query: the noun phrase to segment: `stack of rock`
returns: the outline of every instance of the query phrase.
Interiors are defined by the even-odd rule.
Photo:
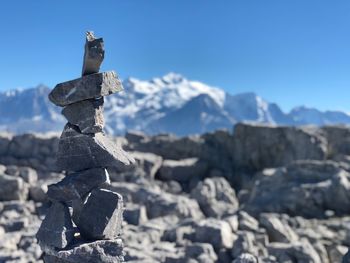
[[[133,162],[132,158],[112,141],[106,137],[103,131],[104,122],[103,113],[103,97],[121,91],[122,85],[114,71],[98,73],[104,57],[104,47],[102,38],[96,39],[92,32],[87,32],[83,69],[81,78],[59,84],[50,93],[49,98],[53,103],[65,108],[61,111],[68,121],[60,138],[57,159],[57,168],[66,171],[66,176],[62,181],[49,186],[47,194],[52,204],[37,234],[37,239],[44,253],[44,262],[123,262],[123,245],[120,237],[121,231],[123,207],[122,196],[115,192],[108,190],[109,176],[106,168],[112,166],[127,165]]]

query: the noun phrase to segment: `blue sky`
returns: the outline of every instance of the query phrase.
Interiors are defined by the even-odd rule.
[[[115,69],[123,79],[129,76],[145,79],[163,75],[170,71],[180,73],[187,77],[220,87],[233,94],[244,92],[255,92],[269,101],[278,103],[285,111],[294,106],[305,105],[323,110],[329,109],[350,111],[350,1],[302,0],[224,0],[219,1],[195,0],[107,0],[92,1],[88,0],[32,1],[7,0],[1,2],[0,15],[0,26],[2,38],[0,42],[0,91],[20,87],[31,87],[41,83],[51,86],[63,81],[79,77],[81,70],[85,30],[93,30],[97,36],[105,37],[106,55],[102,70]]]

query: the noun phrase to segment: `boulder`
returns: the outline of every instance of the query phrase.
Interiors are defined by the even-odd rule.
[[[166,229],[163,234],[162,239],[164,241],[172,242],[180,245],[184,245],[188,244],[188,240],[189,240],[193,239],[195,231],[195,224],[191,221],[186,222],[186,221],[178,224],[169,229]]]
[[[232,262],[235,263],[258,263],[258,261],[256,257],[248,253],[244,253],[240,255]]]
[[[62,114],[65,116],[69,123],[78,126],[81,132],[86,134],[102,132],[104,126],[103,107],[103,98],[98,99],[92,99],[81,101],[68,105],[62,110]]]
[[[89,240],[104,239],[113,239],[120,235],[121,231],[123,208],[123,201],[122,196],[115,192],[110,191],[105,189],[94,189],[91,193],[87,198],[75,222],[80,231],[80,233],[84,238]]]
[[[221,177],[216,177],[214,178],[207,178],[203,181],[199,182],[195,188],[191,191],[191,197],[197,200],[202,210],[207,217],[215,217],[220,218],[225,215],[232,214],[237,210],[239,205],[236,196],[234,189],[230,185],[225,178]]]
[[[340,245],[334,245],[327,247],[327,250],[326,250],[328,253],[330,262],[341,262],[345,254],[347,253],[348,249],[347,247]]]
[[[149,139],[149,137],[144,133],[140,131],[132,130],[130,130],[126,132],[125,137],[127,140],[129,144],[137,144],[143,141],[145,141]]]
[[[50,250],[49,247],[52,247],[61,249],[67,247],[73,240],[75,231],[72,224],[68,207],[63,204],[59,202],[54,202],[49,209],[44,220],[43,220],[41,225],[36,235],[38,241],[40,245],[44,251]]]
[[[135,161],[129,155],[119,147],[102,133],[97,133],[93,135],[89,135],[80,133],[77,127],[70,124],[67,124],[60,138],[59,147],[57,155],[57,167],[62,170],[71,171],[77,171],[97,167],[108,167],[123,164],[127,165]]]
[[[193,243],[195,244],[190,244],[185,247],[185,257],[189,259],[193,259],[195,258],[200,259],[202,258],[206,260],[202,262],[216,262],[218,258],[214,250],[212,245],[208,243]]]
[[[234,259],[238,258],[239,256],[245,253],[248,253],[256,257],[265,256],[267,256],[267,252],[264,244],[260,242],[259,243],[260,236],[255,233],[248,231],[241,231],[237,232],[238,236],[232,247],[231,254]]]
[[[168,181],[173,180],[177,181],[181,183],[187,183],[195,179],[199,180],[204,177],[207,170],[207,166],[206,163],[201,161],[197,158],[186,158],[188,159],[174,160],[164,160],[162,165],[159,171],[158,179]]]
[[[147,212],[145,206],[142,205],[142,206],[134,204],[128,204],[124,212],[124,220],[128,223],[134,225],[138,225],[143,223],[147,221]]]
[[[13,135],[9,133],[5,132],[1,132],[0,135],[0,156],[2,156],[8,154],[9,146],[12,139],[13,139]]]
[[[231,228],[233,232],[237,232],[239,226],[238,215],[236,214],[232,215],[230,215],[223,218],[224,221],[228,222],[231,227]]]
[[[350,263],[350,251],[349,249],[342,259],[342,263]]]
[[[24,182],[22,178],[5,174],[0,174],[0,201],[21,200],[26,200],[28,196],[28,185]]]
[[[326,126],[321,129],[325,132],[325,133],[328,143],[328,155],[330,158],[334,158],[340,155],[350,155],[350,131],[349,127],[343,126]]]
[[[250,231],[254,232],[258,231],[259,227],[259,223],[256,219],[246,212],[244,211],[239,211],[238,214],[238,226],[239,230]]]
[[[278,262],[307,262],[320,263],[322,262],[318,254],[309,242],[305,239],[300,242],[291,244],[281,243],[271,243],[268,247],[269,254],[275,256]]]
[[[29,188],[29,198],[35,202],[43,202],[47,201],[47,196],[46,194],[48,190],[48,187],[46,183],[41,181],[38,181],[38,184]]]
[[[158,186],[154,184],[152,185],[141,185],[133,183],[124,183],[111,183],[110,189],[119,193],[125,198],[126,202],[131,202],[145,205],[147,211],[147,215],[149,219],[160,217],[174,215],[180,219],[187,218],[191,218],[198,219],[203,218],[203,215],[196,200],[188,197],[184,195],[178,195],[172,194],[165,192]]]
[[[47,253],[44,257],[44,263],[62,263],[75,262],[98,263],[115,263],[124,262],[123,244],[121,239],[115,239],[113,240],[100,240],[86,243],[78,242],[70,246],[63,250],[52,250]]]
[[[162,164],[162,157],[159,156],[152,153],[134,152],[129,152],[130,156],[135,159],[135,163],[131,165],[127,166],[123,165],[119,165],[118,167],[110,167],[109,170],[112,181],[137,181],[140,177],[144,177],[148,179],[154,179],[156,174],[161,166]]]
[[[27,183],[32,186],[32,185],[36,185],[37,179],[38,181],[38,176],[37,171],[30,167],[20,167],[19,170],[19,176]]]
[[[260,225],[265,228],[269,237],[269,242],[293,243],[299,240],[297,235],[288,224],[283,224],[283,222],[274,214],[262,214],[259,221]]]
[[[81,199],[93,189],[105,183],[109,183],[109,176],[107,170],[103,168],[93,168],[69,174],[61,181],[55,184],[49,185],[47,195],[50,199],[63,202],[67,202],[71,201],[75,199]]]
[[[295,216],[299,215],[308,218],[321,218],[326,216],[326,210],[331,210],[337,215],[344,215],[350,213],[350,174],[344,170],[342,165],[331,161],[299,161],[282,168],[264,170],[257,178],[257,182],[254,185],[244,209],[255,215],[262,213],[260,212],[280,213],[284,213]]]
[[[235,234],[232,231],[230,226],[227,222],[220,220],[212,218],[208,218],[199,221],[195,227],[195,231],[193,241],[201,243],[207,243],[212,244],[215,249],[226,248],[232,248],[234,242],[236,238]]]
[[[321,130],[315,128],[297,127],[270,126],[261,124],[248,124],[238,123],[234,129],[232,154],[234,165],[239,170],[259,171],[265,168],[284,166],[296,160],[324,160],[327,156],[327,141],[324,134]]]
[[[150,192],[147,194],[145,193],[147,197],[143,202],[145,202],[148,218],[154,218],[167,215],[175,215],[180,218],[184,218],[188,217],[196,219],[202,218],[203,215],[196,200],[189,198],[185,196],[174,195],[169,193],[154,193]]]
[[[186,158],[190,158],[194,157],[199,156],[202,150],[202,145],[204,142],[204,140],[198,136],[181,137],[181,138],[175,136],[171,134],[160,134],[155,136],[140,136],[139,140],[129,135],[126,137],[130,139],[129,144],[129,150],[143,152],[149,152],[161,156],[165,159],[174,160],[180,160]]]
[[[98,98],[112,94],[123,90],[122,84],[114,71],[107,71],[109,72],[98,73],[87,75],[77,79],[62,83],[56,85],[54,89],[50,92],[49,97],[50,101],[56,105],[63,107],[76,102],[85,100],[89,99]]]
[[[99,72],[100,66],[103,61],[104,57],[105,50],[104,49],[104,43],[102,38],[95,38],[95,37],[93,33],[94,32],[88,31],[86,35],[86,39],[84,56],[82,74],[83,76]]]

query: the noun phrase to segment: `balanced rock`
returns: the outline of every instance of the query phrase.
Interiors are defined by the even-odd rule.
[[[81,242],[73,245],[64,250],[58,251],[54,250],[49,252],[51,254],[46,254],[44,257],[44,263],[70,263],[74,262],[95,263],[115,263],[124,262],[123,244],[121,239],[115,239],[113,240],[101,240],[88,243],[83,243]]]
[[[50,92],[49,97],[50,101],[54,103],[55,105],[63,107],[76,102],[89,99],[98,98],[112,94],[123,90],[122,84],[114,71],[107,71],[109,72],[97,73],[93,74],[84,76],[83,77],[56,85],[54,89]]]
[[[107,138],[103,133],[98,133],[90,135],[80,133],[77,127],[68,123],[65,127],[63,132],[60,138],[57,156],[57,167],[62,170],[71,171],[77,171],[97,167],[105,167],[116,166],[121,164],[125,164],[127,165],[134,162],[133,158],[129,156],[126,152],[119,147],[112,141]]]
[[[96,39],[93,33],[94,32],[88,31],[86,35],[85,51],[84,56],[83,66],[82,73],[83,76],[99,72],[100,66],[103,61],[104,57],[105,50],[104,49],[104,43],[102,38],[98,38]]]
[[[45,250],[50,247],[60,248],[64,248],[71,243],[74,237],[74,230],[70,216],[69,210],[66,206],[59,202],[54,202],[51,207],[50,207],[46,216],[42,223],[36,236],[38,240],[41,247]]]
[[[79,229],[82,237],[89,240],[104,239],[111,239],[115,238],[120,235],[121,231],[123,208],[123,201],[122,196],[115,192],[109,190],[103,189],[94,189],[91,193],[85,202],[80,212],[77,222],[75,222]]]
[[[87,194],[94,188],[99,186],[104,183],[109,183],[109,176],[107,170],[103,168],[93,168],[69,174],[61,181],[55,184],[50,185],[48,188],[47,196],[51,199],[58,201],[67,202],[77,199],[81,199]]]
[[[81,132],[86,134],[90,133],[94,133],[101,132],[104,126],[103,107],[103,98],[98,99],[91,99],[78,102],[71,104],[67,106],[62,110],[62,114],[65,116],[69,123],[78,126]]]

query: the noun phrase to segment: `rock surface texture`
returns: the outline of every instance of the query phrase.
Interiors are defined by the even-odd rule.
[[[124,137],[114,138],[113,143],[124,147],[137,161],[132,165],[126,166],[121,162],[117,162],[115,167],[95,167],[67,173],[58,170],[53,161],[59,145],[59,135],[0,135],[0,262],[94,262],[121,262],[123,258],[128,262],[227,263],[268,263],[291,262],[325,263],[350,262],[348,253],[350,230],[350,159],[347,145],[349,128],[326,127],[315,130],[303,129],[314,143],[309,143],[299,129],[285,127],[281,128],[242,124],[233,134],[226,131],[219,131],[194,137],[179,138],[165,134],[154,136],[130,132]],[[46,214],[42,228],[38,234],[43,251],[34,236]],[[121,201],[125,202],[124,222],[119,221],[122,210]],[[280,144],[289,152],[281,152],[276,143]],[[280,134],[282,138],[272,143],[276,134]],[[119,235],[121,230],[125,249]],[[252,156],[247,154],[248,149],[252,150]]]
[[[65,178],[59,182],[48,186],[47,196],[52,203],[42,223],[36,236],[39,244],[44,253],[43,258],[44,262],[124,262],[123,244],[120,237],[122,224],[123,204],[122,196],[116,192],[104,188],[110,184],[109,174],[105,168],[131,164],[133,159],[103,133],[104,120],[103,115],[103,97],[122,90],[121,83],[114,72],[97,73],[104,58],[104,47],[102,38],[96,39],[92,32],[87,32],[82,78],[58,84],[49,95],[49,99],[56,105],[66,107],[61,111],[68,121],[59,140],[56,166],[60,170],[68,171]],[[14,178],[4,174],[3,183],[8,185],[14,194],[6,194],[7,198],[18,199],[24,198],[19,193],[26,193],[20,189],[25,182],[20,178]],[[23,175],[24,181],[29,181],[30,177],[28,172]],[[74,222],[76,228],[72,227]]]

